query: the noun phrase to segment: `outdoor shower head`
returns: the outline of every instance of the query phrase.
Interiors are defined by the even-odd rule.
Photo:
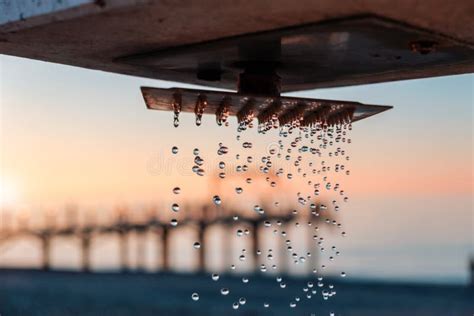
[[[173,111],[175,115],[175,127],[179,124],[179,112],[190,112],[196,114],[196,124],[200,126],[203,113],[216,115],[216,121],[218,125],[225,124],[229,116],[236,116],[239,124],[249,125],[255,117],[257,119],[260,130],[265,131],[275,127],[288,125],[295,126],[329,126],[349,123],[363,119],[391,108],[391,106],[367,105],[356,102],[288,97],[267,95],[259,95],[203,90],[184,89],[178,88],[165,89],[142,87],[142,93],[148,108],[156,110]]]
[[[340,85],[341,80],[350,85],[372,75],[389,76],[393,71],[409,67],[422,68],[459,58],[468,51],[457,50],[456,44],[448,39],[376,17],[358,17],[350,19],[336,20],[318,24],[301,26],[234,37],[119,58],[117,62],[151,69],[181,82],[202,84],[218,88],[237,89],[237,93],[188,89],[164,89],[141,87],[147,108],[174,112],[177,127],[179,112],[194,112],[199,126],[203,114],[214,114],[219,125],[226,122],[228,116],[237,116],[239,124],[248,124],[257,117],[260,129],[266,130],[278,126],[332,126],[358,121],[391,108],[390,106],[366,105],[357,102],[300,98],[282,96],[280,93],[312,89],[323,86]],[[444,46],[445,54],[434,53],[440,46]]]
[[[329,126],[350,123],[390,109],[390,106],[365,105],[357,102],[301,98],[281,96],[281,92],[309,89],[319,81],[318,72],[324,77],[328,76],[327,67],[334,67],[335,74],[342,71],[336,60],[346,52],[350,33],[341,33],[339,23],[335,23],[327,30],[324,25],[302,26],[294,28],[254,34],[157,52],[122,58],[118,61],[138,65],[147,65],[154,69],[175,71],[180,77],[180,81],[192,82],[192,76],[213,86],[228,88],[232,83],[238,92],[227,92],[176,88],[164,89],[142,87],[142,93],[148,108],[175,112],[175,127],[179,124],[178,116],[180,112],[194,112],[196,116],[196,124],[200,126],[203,114],[215,114],[219,126],[226,122],[229,116],[236,116],[239,124],[248,125],[254,118],[258,119],[259,129],[263,131],[280,126]],[[363,27],[367,20],[356,21],[355,26]],[[335,56],[325,56],[327,49]],[[355,41],[363,43],[362,36]],[[351,40],[358,32],[353,32]],[[373,43],[365,44],[370,47]]]
[[[175,112],[175,125],[179,112],[195,112],[198,126],[203,114],[216,114],[218,123],[223,123],[229,115],[237,116],[239,123],[247,124],[255,117],[259,122],[259,127],[267,130],[269,126],[286,125],[310,126],[317,124],[324,126],[338,125],[359,120],[387,110],[390,106],[367,105],[356,102],[299,98],[281,96],[281,93],[326,87],[357,84],[370,82],[372,77],[382,78],[386,81],[397,79],[393,74],[402,71],[421,71],[442,65],[448,66],[460,61],[469,64],[472,60],[471,47],[446,37],[377,17],[365,16],[326,21],[319,23],[244,35],[118,58],[116,62],[149,69],[171,80],[228,89],[235,89],[238,93],[184,89],[158,89],[143,87],[142,92],[148,108]]]

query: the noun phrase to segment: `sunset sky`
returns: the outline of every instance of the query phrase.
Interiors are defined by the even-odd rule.
[[[187,197],[197,199],[212,193],[212,188],[189,174],[192,148],[199,147],[203,153],[214,153],[219,142],[233,144],[235,137],[235,124],[228,128],[216,127],[214,117],[205,117],[202,127],[195,127],[192,115],[184,115],[179,129],[172,126],[172,112],[147,111],[139,90],[140,86],[172,87],[178,84],[113,74],[4,56],[0,56],[0,148],[1,160],[0,175],[1,203],[8,208],[61,206],[69,203],[100,205],[166,202],[171,198],[169,188],[171,182],[188,188]],[[351,100],[367,103],[393,105],[394,109],[355,124],[349,150],[351,175],[344,180],[344,186],[351,199],[351,204],[344,216],[351,226],[354,238],[347,242],[348,249],[370,249],[374,253],[365,257],[368,261],[351,262],[363,273],[374,269],[381,262],[371,258],[385,258],[389,263],[393,256],[406,256],[431,278],[441,273],[452,273],[455,280],[467,280],[467,259],[473,252],[473,176],[473,108],[474,74],[301,92],[292,95],[319,98]],[[449,259],[426,267],[420,252],[439,261],[437,242]],[[402,262],[391,270],[392,276],[411,272]],[[269,137],[260,139],[255,135],[256,152],[272,141]],[[174,144],[184,151],[180,157],[171,157],[170,150]],[[386,254],[383,250],[389,244],[393,246]]]

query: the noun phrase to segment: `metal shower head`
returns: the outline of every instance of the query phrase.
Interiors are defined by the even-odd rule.
[[[175,112],[175,126],[179,123],[178,118],[179,112],[190,112],[196,114],[196,124],[200,126],[203,113],[216,115],[216,122],[220,125],[226,122],[229,116],[236,116],[239,124],[249,125],[255,117],[258,121],[259,127],[263,130],[267,130],[273,127],[289,125],[296,126],[313,126],[317,125],[330,126],[354,122],[388,110],[392,106],[371,105],[348,101],[328,100],[266,95],[257,95],[241,93],[174,88],[167,89],[143,87],[141,89],[146,105],[150,109]]]

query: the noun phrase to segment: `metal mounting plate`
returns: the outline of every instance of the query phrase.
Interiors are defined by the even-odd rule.
[[[282,79],[282,92],[311,89],[323,83],[357,82],[368,76],[391,76],[408,71],[414,72],[432,68],[450,67],[454,65],[474,65],[474,50],[472,46],[441,35],[428,32],[392,21],[376,17],[356,17],[270,31],[234,37],[120,58],[116,61],[148,68],[158,73],[166,73],[169,79],[181,82],[198,83],[223,88],[236,89],[238,76],[245,68],[271,65]]]

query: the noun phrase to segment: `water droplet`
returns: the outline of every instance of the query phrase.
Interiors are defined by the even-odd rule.
[[[234,310],[237,310],[239,307],[240,306],[239,303],[235,302],[234,302],[232,306]]]
[[[178,220],[176,219],[172,219],[170,222],[171,226],[172,226],[176,227],[178,224]]]
[[[244,283],[248,283],[249,281],[250,280],[246,277],[242,277],[242,282]]]
[[[199,242],[195,242],[193,245],[194,248],[196,249],[200,249],[201,248],[201,244]]]
[[[221,205],[221,201],[222,202],[220,197],[217,195],[216,194],[213,198],[213,201],[215,205]]]
[[[345,272],[341,272],[341,277],[344,277],[342,278],[346,277],[346,273]]]
[[[194,160],[195,164],[199,166],[202,166],[204,162],[204,161],[200,156],[196,156]]]
[[[196,156],[198,156],[200,151],[199,150],[198,148],[194,148],[193,150],[193,154]]]
[[[222,146],[219,147],[218,152],[217,150],[218,155],[223,155],[228,153],[228,147],[222,145]]]
[[[290,302],[289,306],[292,308],[295,308],[296,307],[296,303],[294,302]]]
[[[171,209],[172,207],[172,211],[177,212],[179,212],[180,208],[178,204],[177,203],[173,203]]]
[[[175,194],[179,194],[181,191],[180,187],[176,187],[174,188],[173,189],[173,193]]]
[[[239,260],[241,261],[245,261],[246,258],[245,255],[244,256],[243,254],[239,256]]]
[[[228,288],[223,288],[220,290],[221,294],[225,296],[229,294],[230,292]]]
[[[236,187],[235,190],[237,194],[241,194],[243,191],[244,190],[240,187]]]
[[[270,307],[270,304],[265,302],[266,303],[263,303],[264,308],[266,308]]]
[[[199,294],[197,293],[192,293],[191,298],[193,299],[191,300],[198,301],[199,299]]]
[[[242,297],[240,298],[239,299],[239,304],[241,305],[245,305],[246,303],[246,299]]]
[[[177,154],[178,152],[178,147],[174,146],[172,148],[172,152],[173,154]]]
[[[218,281],[220,277],[219,274],[215,273],[211,275],[212,280],[214,281]]]

